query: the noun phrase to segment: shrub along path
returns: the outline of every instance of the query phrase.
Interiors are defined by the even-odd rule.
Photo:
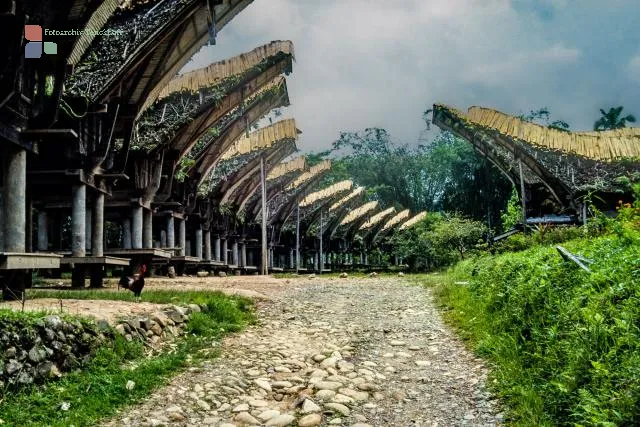
[[[269,299],[258,303],[258,324],[223,340],[220,358],[205,361],[173,379],[167,386],[152,394],[143,404],[126,410],[103,424],[107,426],[206,425],[216,426],[267,425],[280,426],[291,425],[308,426],[334,424],[366,426],[496,425],[502,419],[496,404],[485,388],[487,370],[480,359],[475,358],[443,323],[436,309],[430,291],[395,277],[353,279],[317,278],[282,279],[275,284],[256,285]]]

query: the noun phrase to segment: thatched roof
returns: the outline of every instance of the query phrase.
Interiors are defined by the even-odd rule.
[[[400,226],[399,230],[405,230],[412,227],[418,223],[427,216],[427,212],[421,212],[416,215],[404,223]]]
[[[277,141],[285,139],[297,140],[300,132],[297,128],[294,119],[287,119],[271,124],[270,126],[263,128],[251,133],[248,137],[244,136],[234,142],[232,146],[221,156],[221,161],[238,155],[249,153],[253,151],[268,147]]]
[[[295,120],[291,119],[287,119],[256,131],[250,134],[249,137],[243,136],[234,142],[232,146],[224,153],[216,167],[210,172],[208,177],[201,184],[211,189],[216,188],[219,184],[239,179],[236,173],[248,164],[253,164],[252,168],[259,164],[259,157],[268,149],[281,142],[288,141],[292,143],[293,150],[297,149],[295,144],[299,132],[296,127]],[[203,190],[199,192],[203,195]]]
[[[215,31],[219,31],[253,0],[227,0],[215,3],[210,10],[208,2],[197,0],[152,0],[147,2],[133,1],[130,7],[124,7],[112,14],[101,28],[121,34],[117,36],[95,37],[89,46],[81,49],[83,53],[72,74],[65,83],[66,95],[90,99],[95,102],[108,102],[115,96],[122,103],[145,107],[154,102],[162,89],[200,48],[209,41],[213,15],[215,15]]]
[[[292,172],[305,170],[307,165],[306,164],[306,156],[300,156],[293,159],[279,164],[271,170],[271,171],[267,176],[267,181],[271,181],[279,178]]]
[[[359,187],[352,191],[352,192],[335,203],[329,208],[329,212],[335,211],[335,210],[339,209],[344,206],[350,201],[352,200],[359,195],[363,194],[365,190],[365,187]]]
[[[105,25],[108,20],[118,8],[122,0],[104,0],[92,15],[85,26],[85,30],[88,29],[92,30],[91,32],[85,31],[78,38],[75,43],[72,51],[67,60],[68,64],[75,65],[79,62],[86,50],[89,48],[95,37],[95,32],[101,29]]]
[[[640,157],[629,158],[637,154],[639,145],[632,142],[640,140],[637,136],[638,128],[601,132],[565,132],[529,123],[493,110],[474,107],[467,114],[437,103],[433,111],[433,123],[442,129],[449,131],[471,143],[476,151],[486,158],[518,188],[520,187],[520,167],[528,199],[537,201],[527,206],[538,210],[543,205],[556,212],[576,212],[580,203],[580,196],[590,191],[600,193],[620,194],[630,191],[620,178],[627,178],[637,172],[640,166]]]
[[[334,196],[349,190],[353,187],[353,182],[350,180],[345,180],[332,185],[328,187],[308,195],[299,203],[299,207],[304,207],[312,205],[317,202]]]
[[[189,72],[178,76],[171,80],[162,90],[159,94],[158,99],[162,99],[174,93],[186,91],[195,93],[202,89],[220,84],[224,79],[247,72],[250,69],[259,65],[268,58],[273,57],[280,53],[294,57],[294,49],[292,41],[283,41],[277,40],[256,48],[251,51],[212,64],[206,67]]]
[[[384,218],[394,213],[396,208],[392,207],[391,207],[373,216],[366,222],[360,227],[360,230],[366,230],[371,228],[375,226],[381,222]]]
[[[219,161],[221,155],[227,151],[237,139],[242,137],[247,131],[247,126],[251,126],[264,116],[269,113],[272,109],[288,105],[289,101],[286,85],[284,82],[274,90],[267,93],[263,96],[258,97],[250,103],[249,107],[244,111],[244,115],[234,115],[223,128],[220,133],[210,140],[201,141],[202,148],[195,158],[195,163],[189,169],[187,173],[191,180],[201,182],[216,165]]]
[[[222,185],[221,192],[223,196],[219,204],[233,204],[239,207],[240,210],[244,209],[244,205],[260,186],[260,157],[264,157],[266,171],[268,172],[272,165],[279,163],[283,158],[293,153],[296,149],[295,140],[288,138],[284,138],[279,140],[274,141],[267,147],[262,148],[253,159],[252,159],[234,174]]]
[[[290,71],[292,58],[287,47],[290,42],[270,42],[251,51],[174,78],[164,89],[159,100],[150,109],[152,98],[147,99],[141,110],[147,110],[139,116],[138,123],[143,129],[140,133],[141,146],[146,146],[161,144],[177,151],[182,155],[189,151],[200,137],[226,115],[234,111],[240,112],[242,104],[247,104],[284,84],[282,73]],[[266,55],[259,61],[256,52],[260,52]],[[147,141],[160,140],[154,144]],[[278,50],[281,46],[284,51]]]
[[[589,159],[607,162],[630,158],[640,159],[640,128],[630,128],[598,132],[576,132],[562,131],[528,122],[492,109],[474,106],[469,109],[467,115],[450,107],[443,106],[454,112],[462,119],[468,120],[478,125],[496,130],[502,134],[524,141],[537,146],[566,153],[575,154]]]
[[[376,209],[379,203],[378,201],[372,201],[365,204],[355,209],[350,212],[344,217],[340,223],[341,226],[347,225],[361,218],[368,213]]]
[[[381,232],[384,232],[391,229],[391,228],[405,220],[410,217],[410,211],[411,210],[407,209],[402,211],[393,217],[385,223],[386,224],[382,227]]]
[[[279,75],[269,80],[277,70],[273,72],[266,72],[251,80],[241,88],[231,87],[222,98],[216,98],[211,102],[206,101],[192,114],[188,116],[188,120],[182,123],[172,136],[168,138],[166,145],[169,149],[177,151],[182,155],[189,153],[191,158],[197,157],[209,141],[212,133],[220,133],[228,123],[241,114],[244,102],[245,113],[255,100],[280,92],[286,91],[286,81],[284,76]],[[167,102],[168,98],[156,104],[157,105]],[[159,109],[155,107],[149,110],[158,112]],[[221,92],[226,89],[216,86]]]
[[[302,185],[322,173],[331,169],[331,160],[325,160],[320,163],[310,168],[309,171],[305,172],[294,181],[286,187],[287,191],[293,190],[298,187]]]

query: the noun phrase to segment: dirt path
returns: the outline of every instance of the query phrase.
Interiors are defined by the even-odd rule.
[[[144,404],[131,408],[103,425],[110,426],[131,425],[222,426],[226,427],[250,425],[293,426],[337,425],[358,426],[420,426],[497,425],[501,418],[495,402],[485,390],[486,369],[480,360],[467,352],[457,338],[443,325],[428,291],[395,278],[345,279],[311,279],[302,278],[247,287],[267,295],[271,300],[259,302],[259,324],[223,341],[221,356],[174,378],[169,385],[150,396]]]

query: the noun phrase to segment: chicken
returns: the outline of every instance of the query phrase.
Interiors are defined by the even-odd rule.
[[[144,287],[144,277],[148,267],[144,264],[140,267],[140,271],[131,277],[123,274],[119,282],[119,286],[129,290],[133,292],[135,297],[140,300],[142,291]]]

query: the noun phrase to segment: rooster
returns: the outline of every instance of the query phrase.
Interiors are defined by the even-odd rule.
[[[144,277],[148,267],[144,264],[140,268],[140,272],[130,277],[125,274],[124,273],[119,282],[119,286],[129,290],[133,292],[138,301],[141,299],[141,293],[144,287]]]

